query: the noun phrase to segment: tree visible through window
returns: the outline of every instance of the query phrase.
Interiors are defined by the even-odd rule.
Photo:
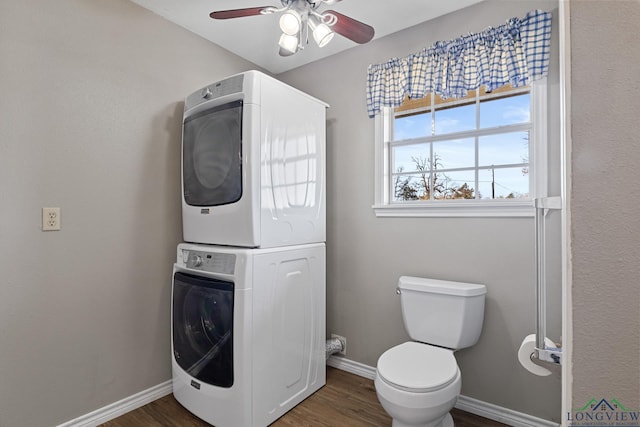
[[[389,198],[391,203],[464,199],[530,199],[530,168],[531,100],[529,87],[515,89],[506,86],[487,94],[482,90],[470,92],[466,98],[451,100],[429,95],[419,100],[406,100],[402,105],[391,112],[388,133]]]

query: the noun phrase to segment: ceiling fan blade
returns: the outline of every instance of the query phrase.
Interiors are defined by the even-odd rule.
[[[210,13],[210,17],[214,19],[228,19],[242,17],[260,15],[264,13],[263,11],[273,9],[269,6],[265,6],[263,7],[257,7],[238,9],[215,11]]]
[[[375,33],[374,28],[368,25],[347,16],[331,10],[324,12],[324,14],[330,14],[335,16],[338,20],[330,28],[335,32],[357,43],[362,44],[369,42],[373,37]]]

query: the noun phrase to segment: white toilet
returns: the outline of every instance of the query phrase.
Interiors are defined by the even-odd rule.
[[[384,352],[378,359],[375,382],[376,393],[383,407],[393,420],[392,427],[453,427],[454,423],[449,412],[454,406],[461,389],[461,374],[453,354],[455,350],[473,346],[478,340],[482,329],[486,289],[484,285],[402,276],[398,285],[405,328],[413,341],[403,343]]]

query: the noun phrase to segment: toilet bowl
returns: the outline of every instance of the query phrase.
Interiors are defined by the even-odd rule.
[[[453,421],[449,413],[455,404],[461,388],[461,375],[453,354],[453,351],[416,342],[406,342],[388,350],[379,358],[376,371],[375,386],[378,399],[385,410],[393,419],[392,427],[453,427]]]
[[[402,276],[399,280],[397,292],[401,297],[401,305],[404,325],[412,341],[402,343],[384,352],[378,360],[374,384],[380,404],[392,418],[392,427],[454,427],[453,420],[449,412],[454,406],[461,389],[461,374],[454,356],[455,350],[472,346],[478,341],[482,327],[486,289],[484,285]]]

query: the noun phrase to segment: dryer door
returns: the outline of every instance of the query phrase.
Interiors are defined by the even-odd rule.
[[[172,313],[173,357],[181,368],[195,379],[208,384],[223,387],[231,387],[234,381],[233,352],[233,325],[234,283],[177,272],[174,275]]]
[[[218,206],[236,202],[242,197],[242,116],[243,102],[238,100],[202,111],[184,119],[183,128],[183,185],[184,199],[187,204],[193,206]]]

